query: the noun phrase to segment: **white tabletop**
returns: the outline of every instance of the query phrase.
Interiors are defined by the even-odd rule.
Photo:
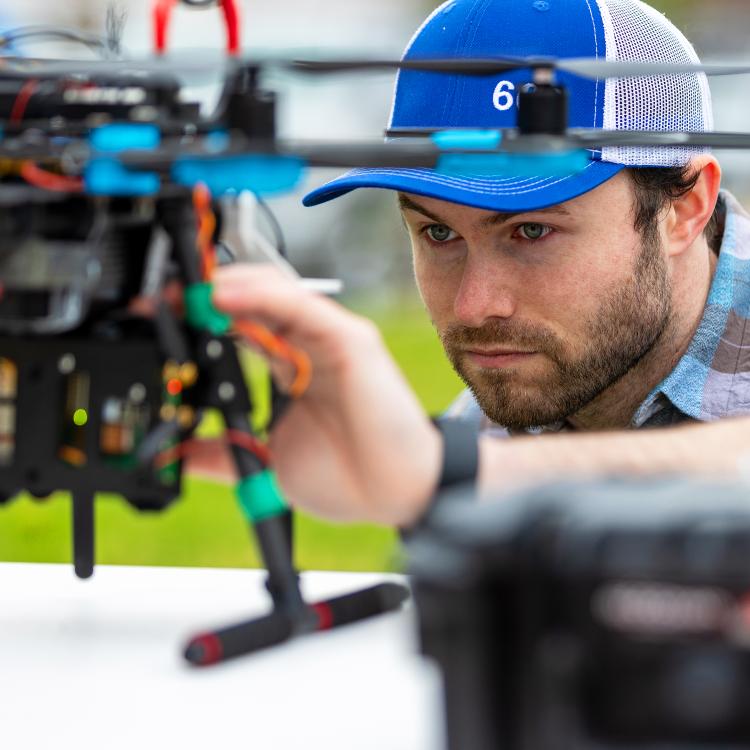
[[[93,579],[79,582],[68,565],[0,564],[0,743],[6,748],[91,748],[115,750],[119,748],[285,750],[435,750],[443,747],[440,688],[435,668],[418,657],[412,609],[333,631],[301,638],[268,651],[206,669],[190,668],[179,654],[186,639],[194,633],[263,614],[270,608],[261,571],[98,566]],[[329,597],[383,581],[383,575],[336,573],[304,573],[301,582],[309,601]]]

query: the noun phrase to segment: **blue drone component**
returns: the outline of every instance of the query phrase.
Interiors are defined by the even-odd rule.
[[[572,150],[558,153],[530,154],[497,151],[502,141],[502,133],[497,130],[469,130],[460,129],[440,131],[431,135],[431,139],[441,150],[460,149],[475,151],[487,151],[487,154],[475,153],[447,153],[440,156],[436,168],[439,173],[455,176],[498,176],[531,177],[539,176],[550,177],[574,174],[587,166],[590,158],[587,150]]]
[[[207,158],[191,157],[179,157],[173,165],[172,176],[176,183],[188,186],[203,182],[214,196],[233,191],[249,190],[260,196],[270,196],[293,190],[300,182],[305,172],[306,162],[299,157],[259,154],[239,156]]]
[[[93,130],[90,137],[91,146],[97,151],[115,153],[129,149],[154,149],[161,143],[161,135],[157,126],[146,124],[138,124],[120,123],[101,126]]]
[[[139,172],[128,169],[116,159],[111,157],[94,157],[87,166],[84,175],[84,183],[86,192],[93,195],[128,196],[144,196],[157,194],[160,188],[160,178],[156,173],[148,172]]]
[[[464,129],[444,130],[433,133],[430,139],[441,149],[497,150],[502,142],[502,133],[498,130],[481,129],[477,130]]]
[[[435,171],[446,175],[459,176],[506,177],[563,177],[575,174],[587,167],[590,162],[589,152],[585,150],[573,150],[558,153],[534,154],[495,152],[485,154],[473,153],[464,154],[458,153],[447,153],[439,157]]]
[[[141,172],[129,169],[111,155],[128,149],[156,149],[162,140],[159,129],[155,125],[121,123],[101,126],[93,130],[90,137],[90,142],[94,155],[87,165],[84,175],[85,192],[98,195],[137,196],[152,195],[158,192],[160,187],[160,176],[153,172]]]

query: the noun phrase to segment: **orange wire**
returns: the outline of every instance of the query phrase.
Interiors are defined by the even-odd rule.
[[[312,366],[309,356],[303,351],[294,347],[262,325],[248,321],[235,320],[234,325],[235,330],[247,339],[258,345],[270,355],[288,361],[294,365],[296,371],[294,380],[289,390],[289,395],[295,398],[301,397],[310,385],[312,374]]]
[[[262,325],[245,321],[235,321],[234,329],[243,336],[258,345],[270,355],[289,361],[295,368],[295,378],[288,392],[294,399],[299,397],[308,389],[312,376],[312,368],[310,360],[306,353],[294,347]],[[202,261],[204,280],[210,280],[216,266],[216,252],[213,240],[216,224],[216,217],[212,208],[210,192],[205,184],[197,183],[193,190],[193,204],[198,224],[198,230],[196,242]]]
[[[193,204],[197,219],[198,229],[196,241],[202,262],[202,271],[205,280],[210,280],[216,267],[216,253],[213,238],[216,227],[216,217],[212,209],[210,192],[205,184],[197,183],[193,190]]]
[[[83,180],[58,174],[42,169],[32,162],[28,161],[22,161],[20,168],[20,174],[23,179],[30,184],[43,189],[58,192],[83,192]]]
[[[64,461],[74,466],[81,466],[85,465],[87,460],[85,452],[73,446],[64,445],[60,447],[58,453],[59,457]]]

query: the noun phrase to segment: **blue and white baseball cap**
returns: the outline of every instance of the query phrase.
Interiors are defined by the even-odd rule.
[[[589,57],[613,61],[661,62],[680,64],[700,62],[692,45],[666,17],[640,0],[449,0],[436,9],[417,31],[405,50],[404,58],[485,58],[510,56]],[[679,147],[662,148],[606,147],[601,151],[591,151],[587,167],[573,174],[561,176],[527,176],[447,175],[428,169],[355,169],[306,195],[304,205],[314,206],[362,187],[398,190],[490,210],[509,212],[534,210],[568,201],[604,183],[627,166],[658,167],[684,165],[702,149]],[[568,89],[570,100],[570,127],[637,130],[706,132],[713,130],[712,99],[705,74],[590,80],[560,72],[557,81]],[[397,77],[389,128],[476,128],[501,129],[515,127],[517,119],[517,91],[533,77],[530,69],[482,77],[402,70]]]

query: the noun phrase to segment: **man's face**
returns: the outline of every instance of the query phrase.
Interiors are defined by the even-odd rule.
[[[415,273],[421,294],[453,366],[474,393],[483,411],[495,422],[516,429],[556,422],[577,412],[625,374],[648,353],[669,325],[671,310],[671,283],[659,236],[646,240],[633,227],[633,198],[629,178],[621,173],[600,187],[576,199],[548,209],[516,215],[500,214],[410,194],[400,194],[400,203],[413,245]]]

